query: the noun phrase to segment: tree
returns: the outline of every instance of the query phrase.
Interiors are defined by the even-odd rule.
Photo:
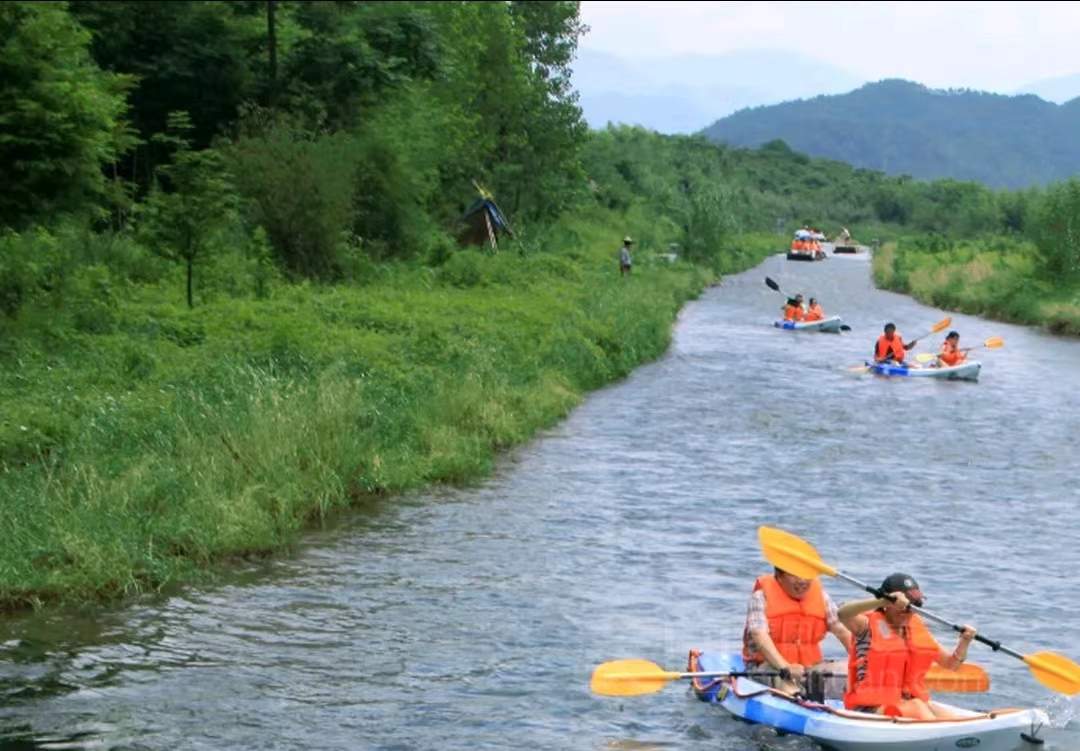
[[[0,2],[0,127],[0,224],[17,229],[57,214],[94,208],[106,187],[103,167],[113,162],[123,145],[121,118],[126,110],[124,95],[130,80],[101,71],[91,58],[88,49],[91,35],[68,14],[67,2]]]
[[[155,142],[175,149],[171,164],[159,166],[155,171],[155,185],[144,209],[143,235],[151,251],[163,257],[186,266],[186,298],[189,308],[194,308],[193,282],[195,262],[208,253],[213,240],[235,213],[235,193],[225,170],[225,162],[216,150],[192,151],[190,134],[194,127],[186,112],[171,113],[168,120],[169,133],[154,135]]]

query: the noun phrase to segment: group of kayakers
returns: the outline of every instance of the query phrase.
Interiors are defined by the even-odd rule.
[[[919,367],[908,363],[906,359],[907,351],[913,349],[918,340],[914,340],[909,343],[904,343],[902,336],[897,333],[895,324],[891,322],[885,324],[883,332],[876,342],[874,352],[874,360],[878,363],[894,363],[902,367]],[[953,367],[960,364],[966,360],[966,352],[960,349],[960,336],[957,331],[953,330],[948,332],[938,351],[934,366],[939,367]]]
[[[816,693],[807,687],[817,685],[822,692],[831,677],[839,677],[844,706],[851,711],[919,719],[950,718],[955,715],[931,700],[924,679],[934,663],[948,670],[957,670],[966,660],[968,647],[977,634],[973,626],[963,625],[956,647],[951,651],[940,645],[911,606],[921,607],[924,597],[917,582],[907,574],[895,573],[885,578],[874,597],[836,605],[817,579],[804,579],[775,567],[773,573],[757,577],[749,601],[743,635],[743,657],[749,673],[763,673],[759,681],[780,691],[799,696]],[[843,646],[848,656],[846,662],[825,662],[820,644],[830,632]],[[822,701],[824,696],[808,696],[813,700]]]
[[[792,240],[791,247],[792,251],[803,253],[819,253],[823,252],[820,243],[812,237],[796,237]]]
[[[795,322],[811,322],[825,319],[821,306],[815,298],[811,297],[805,308],[802,294],[798,294],[793,298],[789,298],[784,309],[784,320]]]
[[[907,352],[916,346],[918,339],[905,344],[901,335],[897,333],[895,324],[890,322],[885,324],[883,332],[876,341],[873,358],[876,363],[894,363],[899,366],[907,368],[920,366],[907,362]],[[811,296],[804,307],[804,296],[800,293],[788,299],[783,312],[783,320],[793,322],[810,322],[824,320],[824,315],[820,303]],[[960,348],[960,334],[953,330],[948,332],[938,351],[933,367],[954,367],[966,361],[966,352]]]

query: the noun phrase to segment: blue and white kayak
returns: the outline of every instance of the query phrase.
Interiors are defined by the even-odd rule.
[[[1044,742],[1038,734],[1049,725],[1049,716],[1039,708],[1006,708],[983,713],[943,703],[935,698],[935,702],[962,716],[958,719],[916,720],[846,711],[841,700],[827,699],[822,703],[802,701],[745,677],[716,679],[694,678],[693,692],[702,701],[719,704],[730,713],[748,722],[770,726],[783,733],[805,736],[834,751],[939,751],[971,748],[980,751],[1025,751],[1040,748]],[[742,672],[746,668],[740,654],[702,653],[692,652],[689,671],[712,673]]]
[[[801,321],[795,322],[782,320],[774,321],[774,327],[787,330],[804,331],[814,331],[826,333],[840,333],[846,330],[850,330],[850,326],[844,324],[839,316],[833,316],[816,321],[809,322]]]
[[[879,375],[909,377],[937,378],[947,380],[958,380],[977,381],[981,370],[981,363],[977,361],[967,361],[955,366],[929,367],[904,367],[889,363],[883,363],[879,364],[867,361],[866,365],[870,371]]]

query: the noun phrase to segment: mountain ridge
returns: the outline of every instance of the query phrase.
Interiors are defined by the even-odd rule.
[[[1080,99],[1057,105],[1032,94],[1000,94],[970,89],[934,89],[906,79],[890,78],[866,84],[844,94],[829,94],[774,104],[744,108],[698,131],[712,140],[732,146],[755,148],[771,141],[782,140],[793,150],[895,175],[906,174],[921,180],[948,178],[977,181],[995,188],[1015,189],[1062,180],[1080,171]]]

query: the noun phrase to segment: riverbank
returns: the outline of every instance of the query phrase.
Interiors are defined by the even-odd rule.
[[[11,611],[52,604],[104,601],[197,580],[229,557],[278,552],[329,513],[433,483],[464,483],[489,474],[498,451],[521,443],[562,418],[591,390],[619,379],[666,351],[677,311],[717,278],[711,271],[662,257],[667,246],[637,251],[632,275],[619,277],[616,252],[620,231],[572,219],[550,235],[546,252],[521,255],[510,245],[495,256],[481,251],[456,252],[440,266],[379,266],[366,286],[277,285],[261,298],[222,296],[188,310],[179,285],[131,287],[117,293],[89,326],[64,328],[40,311],[28,311],[18,335],[6,332],[0,390],[5,408],[0,423],[0,488],[5,544],[0,550],[0,609]],[[730,258],[747,269],[777,250],[771,236],[745,238]]]
[[[1080,289],[1040,278],[1037,250],[1030,242],[1001,238],[993,241],[958,241],[936,246],[932,241],[904,240],[887,243],[874,254],[872,264],[874,283],[881,289],[907,294],[928,305],[1010,323],[1039,326],[1057,334],[1080,336]]]

